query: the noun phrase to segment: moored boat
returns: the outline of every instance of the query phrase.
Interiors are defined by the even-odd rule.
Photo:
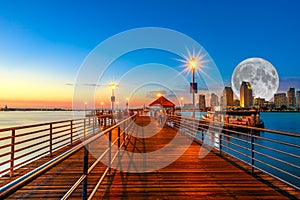
[[[217,121],[235,125],[251,126],[252,127],[264,128],[264,123],[260,118],[260,113],[257,111],[248,111],[242,110],[244,111],[222,111],[208,112],[207,114],[203,114],[202,117],[204,120],[209,121],[214,120],[212,121]]]

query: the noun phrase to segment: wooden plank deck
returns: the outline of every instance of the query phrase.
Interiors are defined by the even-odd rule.
[[[248,173],[242,168],[237,166],[229,160],[221,157],[212,151],[202,159],[199,159],[198,153],[201,146],[197,143],[193,142],[182,156],[177,160],[168,166],[148,173],[132,173],[112,170],[112,175],[106,178],[93,199],[201,199],[300,199],[299,192],[267,176],[253,176]],[[21,189],[7,199],[60,199],[82,173],[82,165],[83,151],[80,151],[58,166],[52,169],[42,176]],[[131,136],[127,143],[126,150],[130,152],[149,152],[157,150],[168,144],[177,133],[174,129],[165,127],[152,137],[143,139]],[[156,132],[159,128],[157,122],[153,121],[151,123],[145,119],[139,118],[137,124],[143,125],[137,130],[146,133]],[[104,165],[100,164],[93,173],[89,175],[89,187],[89,193],[105,169]],[[95,141],[90,147],[92,149],[102,151],[106,146]],[[81,199],[81,189],[79,188],[73,195],[71,199]],[[95,161],[94,155],[89,155],[89,162]]]

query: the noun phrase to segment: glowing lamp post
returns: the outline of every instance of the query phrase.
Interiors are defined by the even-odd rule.
[[[192,83],[190,84],[192,96],[193,104],[192,118],[193,117],[194,119],[195,115],[195,93],[197,93],[197,83],[195,83],[195,69],[196,69],[198,64],[198,60],[195,58],[191,58],[189,61],[188,65],[189,67],[192,71]]]
[[[182,97],[180,98],[181,102],[180,101],[181,105],[181,110],[183,107],[183,102],[184,98]]]
[[[128,110],[129,106],[129,98],[126,98],[126,110]]]
[[[112,108],[112,116],[114,113],[114,107],[115,99],[114,92],[116,88],[116,84],[115,83],[111,83],[113,84],[110,84],[110,86],[112,90],[111,102]]]
[[[87,116],[86,112],[87,106],[87,102],[85,102],[84,104],[85,108],[84,106],[84,110],[85,118]]]
[[[104,110],[103,109],[104,102],[101,102],[102,110],[102,114]]]

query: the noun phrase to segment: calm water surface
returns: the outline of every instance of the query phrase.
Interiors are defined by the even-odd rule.
[[[73,112],[71,111],[10,111],[6,112],[0,112],[0,129],[2,128],[6,128],[18,126],[29,125],[48,122],[55,121],[73,119]],[[76,111],[75,114],[76,114],[76,118],[80,117],[84,117],[84,111]]]
[[[269,129],[273,129],[283,131],[289,132],[300,133],[300,112],[284,112],[280,113],[270,112],[264,112],[262,113],[261,114],[262,120],[263,120],[265,124],[265,128]]]

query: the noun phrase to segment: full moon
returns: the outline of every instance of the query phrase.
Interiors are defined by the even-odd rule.
[[[234,92],[236,96],[240,97],[240,88],[242,81],[250,82],[252,88],[253,96],[257,98],[264,98],[268,101],[272,99],[274,95],[277,91],[279,86],[279,79],[278,74],[274,66],[269,62],[261,58],[248,58],[237,65],[233,73],[232,78],[232,87]]]

